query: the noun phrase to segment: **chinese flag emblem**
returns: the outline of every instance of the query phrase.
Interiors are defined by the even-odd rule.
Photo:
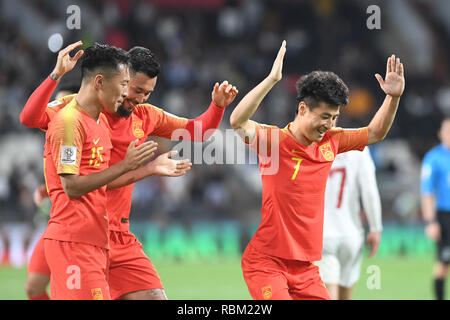
[[[263,297],[266,301],[267,300],[271,299],[272,295],[272,289],[270,285],[264,287],[262,287],[262,291]]]
[[[333,161],[335,157],[331,147],[330,142],[328,142],[319,147],[319,149],[324,159],[328,161]]]
[[[142,128],[142,121],[133,121],[132,124],[132,130],[133,134],[136,138],[140,138],[144,137],[144,132]]]
[[[103,296],[101,288],[93,288],[95,289],[91,289],[91,293],[92,293],[93,300],[103,300]]]

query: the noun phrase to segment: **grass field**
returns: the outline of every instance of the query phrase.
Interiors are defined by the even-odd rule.
[[[243,279],[240,267],[240,260],[234,260],[199,261],[191,262],[161,261],[153,261],[164,284],[169,299],[190,300],[202,299],[207,300],[230,300],[234,299],[241,300],[251,299]],[[354,299],[371,300],[384,299],[388,300],[395,299],[405,300],[414,299],[424,300],[432,299],[431,274],[433,262],[433,257],[405,257],[403,258],[380,258],[364,259],[360,279],[355,288]],[[0,300],[27,299],[23,290],[26,274],[26,269],[15,269],[7,267],[0,267]],[[374,274],[366,271],[371,264],[379,267],[380,289],[368,289],[366,284]],[[450,299],[450,281],[447,281],[446,292]]]

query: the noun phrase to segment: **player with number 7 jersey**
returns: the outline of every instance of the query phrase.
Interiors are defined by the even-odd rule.
[[[255,299],[330,299],[317,267],[313,262],[321,259],[324,210],[324,200],[327,178],[332,164],[337,154],[351,150],[363,150],[366,145],[376,143],[384,139],[392,124],[404,86],[403,65],[393,56],[388,59],[386,76],[385,80],[376,75],[381,87],[386,94],[386,98],[378,112],[367,127],[356,129],[333,128],[340,109],[348,103],[348,87],[334,72],[314,71],[301,77],[297,83],[297,102],[295,119],[283,129],[273,126],[262,125],[250,119],[264,98],[275,84],[281,80],[283,59],[286,51],[286,42],[283,41],[269,76],[243,97],[231,115],[230,124],[251,148],[258,153],[263,189],[261,223],[247,247],[242,258],[243,275],[251,295]]]

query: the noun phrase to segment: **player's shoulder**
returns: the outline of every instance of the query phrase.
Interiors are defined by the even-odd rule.
[[[431,149],[426,153],[424,157],[424,161],[432,161],[441,157],[444,153],[444,149],[441,143]]]
[[[162,111],[162,109],[157,107],[156,106],[149,103],[147,103],[137,104],[133,111],[135,113],[139,113],[155,111]]]
[[[76,102],[74,99],[68,103],[63,107],[61,107],[59,111],[55,113],[50,122],[50,124],[53,123],[57,123],[62,122],[67,124],[71,123],[75,124],[77,122],[81,120],[81,111],[77,106]]]
[[[343,133],[352,133],[356,131],[364,130],[368,127],[356,128],[347,128],[337,127],[333,127],[326,132],[326,135],[332,136]]]
[[[62,108],[72,101],[75,97],[78,94],[72,94],[70,95],[64,96],[49,103],[47,105],[48,108]]]

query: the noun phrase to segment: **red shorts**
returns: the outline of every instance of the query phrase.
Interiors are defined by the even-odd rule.
[[[266,255],[259,252],[249,244],[246,249],[243,255],[241,264],[244,278],[252,298],[256,300],[267,300],[271,299],[276,300],[329,300],[330,296],[320,276],[318,267],[311,262],[283,259],[278,257]]]
[[[42,235],[36,244],[29,261],[28,266],[28,274],[35,273],[43,274],[46,275],[50,276],[50,271],[49,267],[45,258],[44,247],[44,240],[43,235]]]
[[[128,231],[110,231],[110,248],[109,257],[110,261],[109,272],[109,282],[111,295],[112,299],[118,299],[124,294],[143,290],[156,289],[163,289],[162,283],[156,270],[149,258],[144,253],[142,245],[134,235]]]
[[[50,287],[52,299],[57,300],[110,300],[111,298],[107,280],[108,260],[108,250],[96,246],[80,243],[61,241],[50,239],[44,239],[45,257],[51,272],[50,281]]]

